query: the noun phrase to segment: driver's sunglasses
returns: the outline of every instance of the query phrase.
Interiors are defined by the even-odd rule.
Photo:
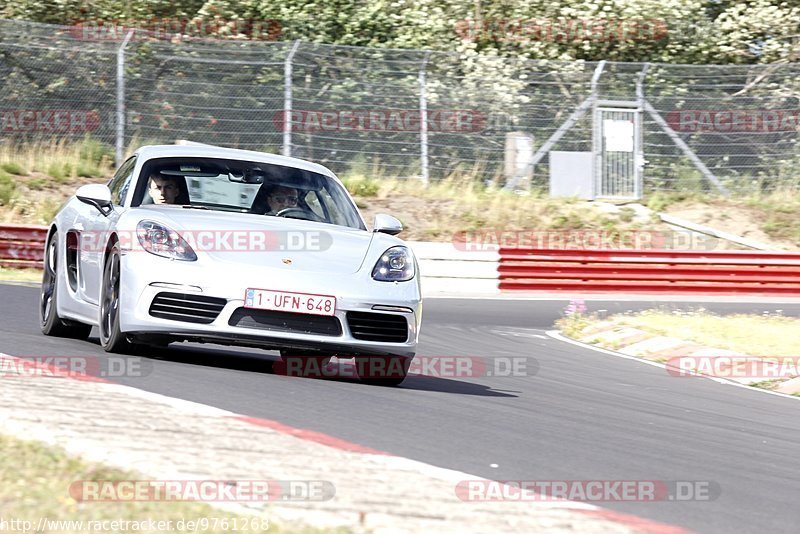
[[[272,196],[270,197],[278,203],[291,205],[295,207],[298,203],[298,197],[276,196]]]

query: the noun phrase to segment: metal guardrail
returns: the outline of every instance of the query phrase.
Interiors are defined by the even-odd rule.
[[[668,293],[733,293],[800,295],[800,253],[735,251],[613,250],[568,250],[500,248],[499,290],[530,290],[617,291]]]
[[[14,268],[41,268],[44,255],[44,245],[47,234],[47,227],[41,226],[17,225],[0,225],[0,266]]]
[[[423,276],[429,283],[440,282],[451,291],[469,291],[478,287],[487,290],[491,289],[503,291],[618,291],[664,293],[766,294],[800,295],[800,253],[784,252],[645,250],[500,248],[497,252],[470,253],[456,250],[448,243],[411,243],[423,264]],[[0,225],[0,266],[16,268],[41,268],[47,230],[44,226]]]

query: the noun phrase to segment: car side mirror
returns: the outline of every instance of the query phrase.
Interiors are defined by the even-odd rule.
[[[373,228],[373,232],[379,232],[391,235],[399,234],[403,229],[402,223],[396,218],[390,215],[384,214],[377,214],[374,219]]]
[[[99,210],[104,216],[108,216],[112,210],[111,190],[105,184],[89,184],[80,187],[76,192],[76,196],[80,201],[93,206]]]

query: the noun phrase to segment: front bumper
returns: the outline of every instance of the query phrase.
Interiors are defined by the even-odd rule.
[[[152,337],[276,349],[283,348],[317,350],[344,355],[386,355],[413,356],[416,350],[421,322],[421,297],[418,279],[407,282],[376,282],[365,272],[330,276],[323,272],[297,272],[250,266],[173,261],[143,252],[131,252],[122,256],[120,299],[120,331],[145,340]],[[229,325],[229,320],[235,311],[243,306],[246,288],[255,288],[332,295],[337,299],[335,316],[342,325],[341,335],[320,335],[296,332],[282,332]],[[150,305],[160,292],[174,292],[222,298],[228,301],[211,324],[198,324],[150,316]],[[392,343],[355,339],[346,318],[348,310],[396,315],[406,318],[408,326],[408,335],[405,343]],[[405,308],[410,311],[387,311],[393,307]]]

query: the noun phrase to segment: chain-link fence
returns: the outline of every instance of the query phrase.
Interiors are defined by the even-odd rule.
[[[526,61],[507,58],[409,50],[361,48],[308,43],[225,40],[164,40],[137,33],[86,37],[76,28],[0,20],[0,115],[4,142],[23,142],[44,137],[81,138],[88,135],[126,151],[146,143],[171,143],[178,139],[288,154],[322,163],[338,173],[382,177],[419,177],[432,180],[464,175],[504,183],[508,178],[508,133],[520,132],[533,138],[532,186],[548,187],[550,151],[598,153],[595,108],[630,108],[641,116],[637,160],[644,192],[693,190],[740,193],[800,189],[800,154],[797,147],[800,89],[798,64],[738,66]]]

